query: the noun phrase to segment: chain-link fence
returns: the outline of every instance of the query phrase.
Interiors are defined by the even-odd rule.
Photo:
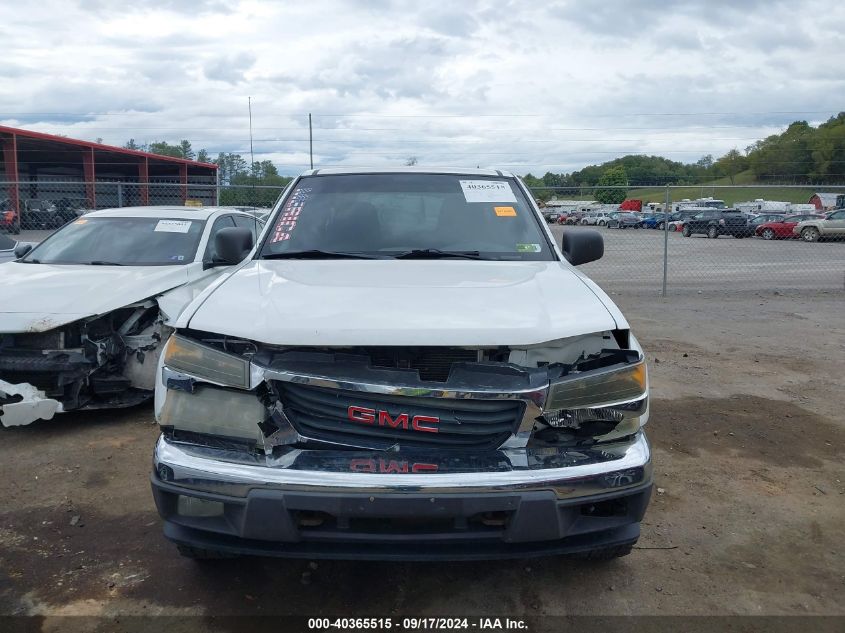
[[[845,186],[768,186],[666,187],[642,189],[623,188],[538,188],[533,191],[557,237],[565,230],[597,229],[604,235],[605,255],[601,260],[582,266],[583,270],[606,290],[616,293],[641,292],[663,294],[694,291],[749,292],[757,290],[845,290]],[[623,202],[604,204],[596,200],[615,197]]]
[[[152,181],[146,183],[115,181],[86,182],[79,180],[40,179],[31,181],[0,181],[0,231],[16,234],[25,231],[54,230],[90,210],[119,207],[159,205],[196,206],[220,205],[269,209],[282,191],[282,187],[259,185],[220,186],[206,182]]]
[[[600,260],[581,267],[586,273],[610,293],[670,294],[693,291],[748,292],[759,290],[845,290],[845,186],[745,186],[693,187],[670,186],[657,188],[536,188],[532,190],[558,241],[565,230],[599,230],[605,238],[605,256]],[[202,183],[154,182],[146,183],[64,181],[0,182],[0,232],[36,231],[29,237],[35,240],[91,209],[140,205],[213,205],[271,208],[283,188],[259,185],[221,186]],[[601,203],[611,197],[617,202]]]

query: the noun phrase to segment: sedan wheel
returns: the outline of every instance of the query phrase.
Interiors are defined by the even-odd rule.
[[[819,240],[820,235],[818,230],[814,227],[805,227],[801,232],[801,237],[804,241],[809,242],[815,242]]]
[[[714,226],[710,226],[708,229],[707,233],[707,237],[711,239],[716,239],[718,236],[718,229]]]
[[[664,230],[665,226],[665,223],[662,222],[657,225],[657,229],[662,230]]]
[[[762,235],[763,239],[767,240],[771,240],[775,238],[775,234],[773,230],[769,228],[767,228],[763,230]]]

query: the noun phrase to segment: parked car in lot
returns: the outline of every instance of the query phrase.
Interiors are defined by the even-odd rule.
[[[754,227],[754,234],[767,240],[793,238],[798,238],[797,234],[793,233],[793,229],[799,222],[816,219],[823,217],[816,214],[802,214],[804,215],[782,216],[776,219],[766,222],[748,225]]]
[[[747,222],[749,231],[758,236],[757,228],[766,223],[771,222],[776,222],[785,219],[786,215],[782,213],[770,213],[766,214],[761,214],[751,215],[745,214],[748,218]]]
[[[20,234],[20,223],[13,208],[11,201],[7,198],[0,199],[0,230],[12,234]]]
[[[686,221],[698,214],[701,211],[680,211],[672,213],[669,217],[669,231],[682,231]],[[658,221],[657,228],[662,230],[663,228],[662,223]]]
[[[230,267],[232,261],[221,259],[214,240],[227,228],[241,228],[244,250],[261,225],[254,216],[212,208],[163,207],[139,207],[96,211],[70,223],[33,248],[17,245],[18,260],[0,265],[0,424],[9,427],[52,418],[56,413],[78,409],[124,407],[147,400],[154,394],[156,364],[171,330],[170,323],[191,300]]]
[[[698,213],[684,222],[682,234],[685,238],[695,234],[705,234],[709,238],[716,238],[722,235],[730,235],[736,238],[742,238],[750,235],[746,217],[741,213],[732,209],[714,209]]]
[[[648,418],[648,382],[642,350],[623,315],[604,292],[572,267],[601,257],[604,248],[597,231],[570,230],[559,247],[521,180],[496,170],[439,170],[406,168],[382,171],[323,169],[303,173],[279,202],[255,252],[239,264],[243,230],[233,228],[218,241],[235,269],[182,312],[160,361],[155,408],[162,433],[155,448],[152,489],[166,534],[186,557],[205,558],[242,553],[321,558],[464,559],[567,553],[604,560],[631,552],[652,486],[650,451],[641,427]]]
[[[806,242],[814,242],[824,239],[834,239],[845,240],[845,209],[839,209],[830,213],[824,218],[816,218],[799,222],[793,229],[793,233]]]
[[[646,215],[643,219],[641,224],[642,228],[654,229],[658,229],[663,230],[666,219],[666,213],[660,213],[655,215]]]
[[[612,212],[591,212],[584,215],[580,220],[580,225],[586,225],[605,226],[610,218]]]
[[[34,246],[34,244],[25,242],[19,242],[7,236],[0,234],[0,263],[4,263],[18,258],[15,252],[18,248],[28,246]],[[0,284],[2,284],[2,277],[0,277]]]
[[[558,220],[559,224],[571,225],[575,225],[580,224],[580,220],[584,217],[584,213],[580,211],[569,211],[571,212],[566,212],[561,215]]]
[[[618,228],[622,229],[629,228],[634,228],[639,229],[643,220],[638,215],[631,213],[618,213],[613,215],[608,219],[607,224],[608,228]]]

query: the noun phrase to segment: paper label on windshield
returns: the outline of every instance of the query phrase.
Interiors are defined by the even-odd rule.
[[[513,192],[508,182],[504,181],[482,180],[459,180],[466,202],[517,202]]]
[[[500,217],[514,217],[517,215],[514,207],[510,206],[495,206],[494,209],[495,214]]]
[[[188,220],[159,220],[154,229],[155,232],[183,233],[187,233],[190,229],[192,221]]]
[[[540,244],[532,243],[522,244],[524,243],[517,243],[516,248],[517,252],[522,252],[537,253],[541,252],[541,248]]]

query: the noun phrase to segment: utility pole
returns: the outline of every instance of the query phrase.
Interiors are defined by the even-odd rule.
[[[255,182],[256,177],[255,168],[253,141],[252,121],[251,104],[251,95],[248,98],[249,122],[250,150],[251,161],[250,170],[252,173],[252,206],[256,207]]]
[[[309,149],[310,163],[310,167],[312,170],[314,166],[313,157],[313,145],[312,122],[312,116],[310,112],[308,116],[309,128]]]

